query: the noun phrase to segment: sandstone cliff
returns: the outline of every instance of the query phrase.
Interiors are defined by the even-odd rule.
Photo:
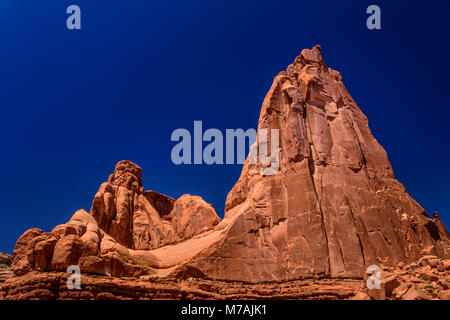
[[[446,263],[450,253],[450,236],[437,214],[432,219],[407,193],[402,185],[395,178],[385,151],[372,135],[366,118],[345,88],[340,73],[326,66],[319,47],[305,49],[288,68],[276,77],[263,103],[257,132],[266,129],[278,129],[280,134],[279,148],[280,170],[274,175],[262,176],[260,163],[253,164],[247,159],[239,179],[226,199],[225,217],[221,222],[213,208],[198,196],[185,195],[176,200],[152,191],[144,191],[140,167],[128,161],[119,161],[113,173],[95,195],[90,213],[80,209],[67,223],[47,232],[37,229],[29,229],[18,239],[13,256],[13,270],[18,276],[33,271],[65,271],[69,265],[79,265],[82,273],[118,276],[140,276],[188,278],[193,277],[213,280],[240,281],[248,283],[291,281],[306,278],[363,278],[366,268],[372,264],[390,267],[415,262],[426,254]]]
[[[263,103],[258,126],[258,137],[261,129],[278,129],[280,137],[279,146],[280,172],[271,176],[261,176],[261,163],[250,164],[248,158],[244,165],[241,176],[227,197],[225,219],[233,221],[223,241],[211,248],[193,264],[208,276],[215,279],[261,281],[283,281],[314,276],[341,277],[362,277],[366,267],[373,264],[396,265],[400,262],[414,262],[424,254],[434,254],[441,257],[449,257],[449,234],[437,215],[432,220],[422,207],[409,196],[402,184],[395,179],[392,168],[385,151],[372,135],[366,118],[346,89],[340,73],[326,66],[319,45],[310,50],[305,49],[286,70],[276,77]]]

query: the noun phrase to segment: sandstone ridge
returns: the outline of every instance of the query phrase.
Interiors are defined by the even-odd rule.
[[[274,176],[261,175],[261,163],[251,164],[247,158],[239,179],[226,198],[224,219],[220,220],[213,208],[198,196],[184,195],[177,200],[153,191],[144,191],[141,167],[129,161],[120,161],[95,196],[90,211],[78,210],[67,223],[47,232],[35,228],[27,231],[18,239],[13,255],[12,269],[17,276],[36,271],[62,272],[70,265],[78,265],[83,274],[123,277],[152,277],[156,279],[176,279],[199,278],[210,281],[239,281],[243,283],[278,283],[308,279],[364,279],[367,266],[380,265],[389,270],[414,263],[427,256],[437,260],[444,275],[450,254],[450,235],[437,214],[431,218],[419,204],[410,197],[401,183],[396,180],[385,150],[372,135],[366,118],[346,89],[340,73],[325,65],[320,46],[304,50],[287,69],[276,76],[262,106],[258,126],[258,138],[262,129],[278,129],[280,134],[279,149],[280,169]],[[345,296],[350,297],[357,293],[350,288]]]
[[[188,243],[199,243],[194,239],[198,234],[210,239],[206,233],[214,228],[220,221],[212,206],[198,196],[184,195],[177,200],[152,191],[144,191],[141,177],[143,169],[129,161],[120,161],[116,166],[114,173],[100,187],[94,199],[89,213],[83,210],[76,211],[68,223],[55,227],[50,233],[34,228],[27,231],[19,238],[14,249],[12,270],[19,275],[35,270],[40,271],[65,271],[69,265],[78,265],[83,273],[89,273],[119,276],[134,276],[170,272],[174,266],[181,263],[195,253],[198,249],[194,248],[189,252],[174,253],[172,259],[161,259],[158,249],[164,247],[174,248],[176,244],[192,240]]]

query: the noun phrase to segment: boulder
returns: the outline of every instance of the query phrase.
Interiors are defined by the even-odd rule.
[[[372,300],[370,296],[363,292],[358,292],[355,296],[350,299],[352,300]]]
[[[408,291],[403,295],[402,296],[402,300],[430,300],[431,298],[429,295],[420,290],[415,289],[417,288],[412,287],[408,289]]]
[[[441,291],[439,294],[439,298],[442,300],[450,300],[450,290],[446,289],[448,290]]]
[[[73,265],[77,265],[83,250],[83,243],[81,239],[76,235],[71,234],[66,236],[59,238],[54,247],[53,254],[51,262],[51,269],[58,271],[63,271],[67,270],[67,267]]]
[[[431,267],[429,266],[425,266],[420,273],[421,279],[427,281],[434,281],[438,280],[438,275],[432,271]]]
[[[399,300],[404,296],[411,287],[412,285],[409,283],[402,283],[392,291],[392,298]]]
[[[396,276],[395,275],[391,275],[387,277],[383,280],[385,295],[385,296],[390,298],[391,297],[394,290],[395,289],[400,286],[400,282]]]
[[[220,221],[213,207],[205,202],[200,196],[192,196],[188,194],[185,194],[175,201],[173,208],[170,214],[170,219],[172,227],[175,232],[180,239],[185,240],[206,231],[213,229]]]

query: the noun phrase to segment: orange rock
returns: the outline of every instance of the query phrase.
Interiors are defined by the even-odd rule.
[[[386,297],[391,297],[394,289],[400,286],[400,283],[397,277],[393,275],[386,277],[383,281],[384,288]]]
[[[430,267],[431,266],[427,266],[421,271],[420,275],[423,280],[428,281],[435,281],[438,279],[438,275],[434,273]]]
[[[82,273],[83,273],[106,274],[106,265],[105,260],[99,257],[93,256],[86,256],[88,257],[83,257],[79,260],[78,264]]]
[[[442,300],[450,300],[450,290],[445,290],[441,292],[440,291],[439,298]]]
[[[277,75],[263,103],[258,124],[258,139],[262,129],[278,129],[280,133],[279,149],[280,169],[275,175],[262,176],[260,163],[252,164],[247,158],[240,177],[228,195],[225,206],[225,218],[221,225],[228,224],[226,237],[192,264],[210,278],[244,281],[284,281],[313,276],[340,277],[362,277],[369,265],[395,266],[401,262],[408,264],[419,259],[423,251],[441,257],[448,257],[449,235],[438,216],[431,219],[422,207],[409,196],[401,183],[396,180],[385,150],[372,135],[366,118],[346,89],[340,73],[328,67],[323,60],[320,46],[305,49],[286,70]]]
[[[27,251],[29,250],[29,246],[32,240],[43,233],[42,229],[35,228],[27,230],[17,241],[13,253],[12,267],[12,271],[17,274],[23,274],[32,270],[33,268],[29,264],[27,257]]]
[[[424,266],[429,265],[436,266],[437,264],[438,257],[433,255],[425,255],[427,256],[423,256],[418,262],[419,267],[420,266]]]
[[[69,266],[77,264],[80,256],[81,256],[83,247],[83,243],[80,238],[76,235],[71,234],[60,238],[56,243],[54,248],[53,253],[51,264],[51,270],[65,271],[67,268]]]
[[[358,292],[355,296],[350,299],[353,300],[371,300],[371,297],[365,293],[363,292]]]
[[[450,260],[448,259],[446,260],[444,260],[443,263],[444,270],[450,271]]]
[[[430,300],[431,298],[429,295],[423,292],[412,287],[402,296],[402,300]]]
[[[411,284],[407,283],[402,283],[392,291],[392,295],[391,295],[393,298],[398,300],[401,299],[402,296],[405,295],[408,290],[411,286]]]
[[[196,235],[214,228],[220,221],[220,220],[212,206],[206,203],[201,197],[188,195],[186,194],[177,199],[170,214],[170,219],[172,227],[180,239],[185,240],[189,239]]]
[[[414,273],[429,272],[437,278],[444,276],[419,269],[425,265],[437,272],[450,270],[449,258],[450,236],[436,212],[432,218],[410,197],[401,183],[396,180],[385,150],[372,135],[367,119],[348,92],[342,80],[342,75],[325,64],[320,46],[304,50],[287,69],[276,76],[262,106],[258,126],[258,139],[264,129],[278,129],[280,134],[279,149],[279,171],[273,175],[263,175],[263,165],[246,160],[240,177],[228,195],[225,204],[225,217],[221,222],[213,208],[199,197],[185,195],[176,200],[152,191],[144,191],[141,167],[129,161],[120,161],[106,183],[102,184],[94,198],[90,212],[78,210],[67,224],[55,227],[49,234],[37,228],[26,231],[17,241],[13,256],[13,270],[17,275],[33,271],[63,270],[70,264],[80,264],[85,272],[117,276],[188,277],[194,275],[210,279],[250,283],[291,281],[308,278],[364,278],[369,265],[380,265],[383,278],[389,280],[373,297],[383,299],[391,295],[397,299],[401,290],[398,282],[422,280],[415,278]],[[421,260],[417,271],[405,268],[405,279],[384,277],[383,273],[393,274],[395,267],[415,263],[424,255],[434,255]],[[330,296],[353,297],[355,293],[339,286]],[[423,297],[415,288],[409,288],[404,294],[410,298]],[[326,290],[318,295],[327,296]]]

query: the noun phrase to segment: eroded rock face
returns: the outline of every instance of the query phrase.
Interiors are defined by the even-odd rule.
[[[276,77],[263,103],[258,128],[258,140],[261,129],[279,129],[280,171],[273,176],[261,176],[261,163],[250,164],[248,158],[244,165],[241,176],[227,197],[225,219],[234,220],[223,242],[207,251],[207,255],[198,258],[193,264],[207,276],[215,279],[261,281],[282,281],[314,276],[341,277],[362,277],[367,266],[374,264],[395,265],[402,261],[407,263],[419,259],[422,254],[433,254],[444,257],[449,255],[449,238],[447,230],[437,216],[433,219],[406,192],[403,186],[394,177],[392,168],[385,151],[372,135],[366,118],[345,88],[340,73],[326,66],[323,60],[320,46],[305,49],[286,70]]]
[[[220,220],[212,207],[197,196],[184,195],[177,200],[152,191],[144,191],[141,177],[143,169],[129,161],[121,161],[116,166],[115,171],[106,182],[102,184],[94,198],[90,213],[83,210],[77,211],[68,223],[56,227],[50,232],[44,232],[39,229],[29,229],[18,240],[14,251],[13,270],[16,274],[23,274],[33,270],[42,271],[65,271],[69,265],[79,265],[82,272],[121,276],[137,276],[145,274],[154,274],[159,265],[159,260],[149,251],[171,244],[175,244],[212,229]]]
[[[82,272],[118,276],[141,276],[187,278],[191,277],[250,283],[288,281],[306,278],[363,278],[368,265],[392,266],[405,265],[430,256],[430,269],[435,264],[447,273],[450,250],[450,235],[436,213],[432,219],[406,192],[403,186],[395,179],[386,152],[370,133],[368,121],[345,88],[340,73],[326,66],[319,46],[309,50],[305,49],[286,70],[276,77],[263,103],[258,126],[258,139],[262,129],[279,129],[279,172],[270,176],[262,176],[261,163],[251,164],[247,158],[240,177],[226,199],[224,220],[220,221],[211,205],[196,196],[185,195],[176,200],[153,191],[143,191],[142,168],[129,161],[120,161],[106,183],[102,184],[94,198],[90,212],[78,210],[68,223],[56,227],[50,232],[34,229],[27,230],[18,240],[14,251],[12,269],[18,276],[32,271],[64,271],[69,265],[78,264]],[[385,279],[385,294],[402,297],[412,287],[405,287],[403,282],[393,277]],[[362,292],[358,298],[375,298],[371,292]],[[406,295],[411,299],[419,295],[412,290]],[[423,269],[429,277],[434,273]],[[442,275],[438,269],[437,283]],[[446,281],[441,287],[448,290]]]

